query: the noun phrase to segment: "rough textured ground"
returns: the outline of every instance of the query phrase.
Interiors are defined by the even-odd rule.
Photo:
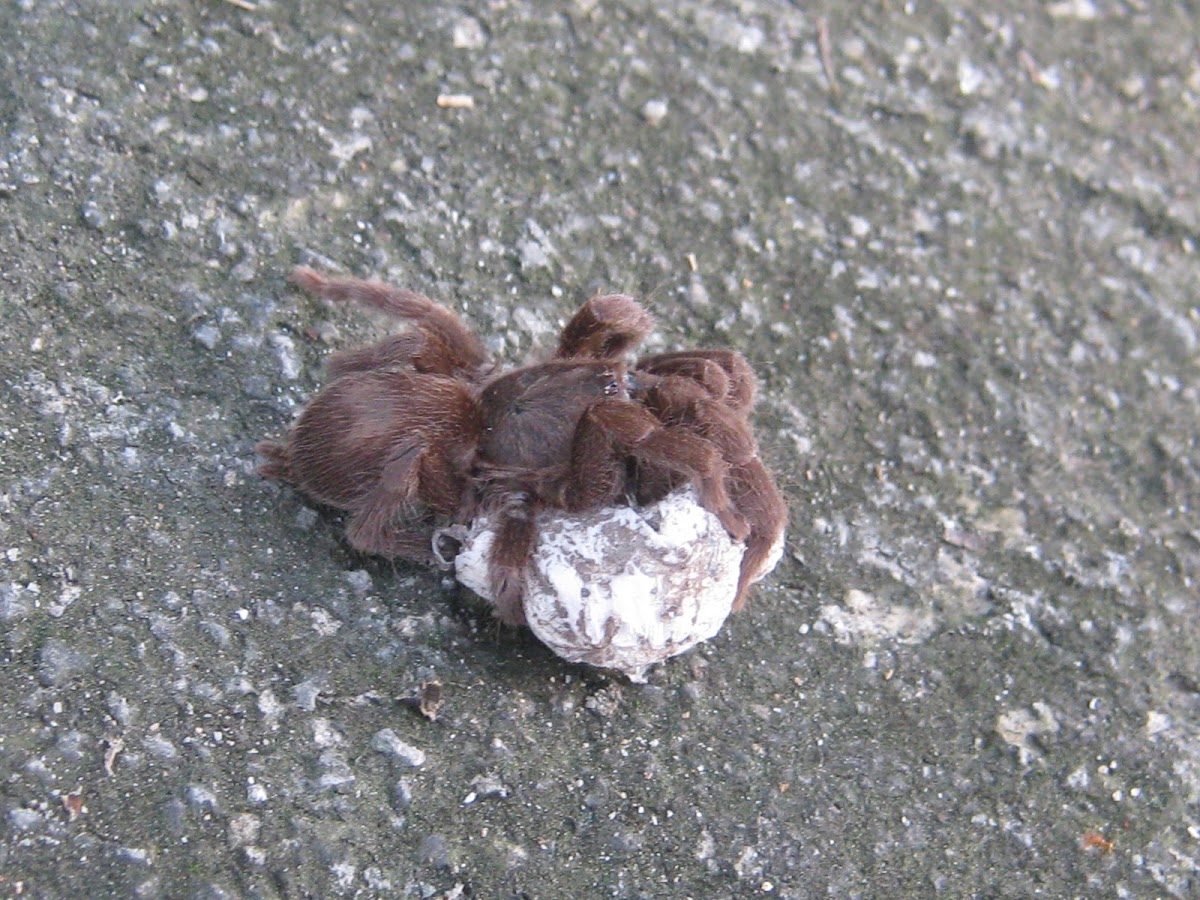
[[[454,7],[376,2],[22,0],[0,11],[0,897],[1195,897],[1200,889],[1199,342],[1200,59],[1191,4],[1097,0],[983,4],[966,14],[935,3],[827,3],[477,2]],[[432,573],[355,558],[340,541],[338,524],[254,475],[253,442],[279,433],[321,382],[324,356],[380,333],[380,322],[297,295],[282,280],[294,263],[393,279],[461,309],[504,359],[523,359],[594,289],[644,296],[663,322],[656,348],[728,343],[751,357],[765,388],[757,424],[793,507],[788,552],[779,570],[715,640],[633,687],[560,662],[526,635],[497,630],[472,600]],[[441,717],[429,722],[403,701],[433,676],[446,684]]]

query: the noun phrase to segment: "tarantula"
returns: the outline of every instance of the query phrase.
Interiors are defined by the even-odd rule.
[[[307,292],[329,300],[357,302],[410,322],[411,328],[366,348],[338,353],[329,361],[330,384],[309,403],[283,442],[258,443],[261,475],[291,484],[318,502],[347,512],[348,543],[365,553],[432,564],[434,527],[487,514],[497,529],[487,564],[496,617],[507,624],[523,624],[523,572],[537,545],[537,513],[546,507],[579,512],[622,502],[651,503],[688,482],[734,540],[746,542],[734,610],[740,608],[785,527],[786,508],[772,478],[760,460],[748,418],[757,386],[748,362],[733,350],[691,350],[646,356],[629,369],[621,358],[652,331],[653,318],[632,298],[616,294],[590,298],[563,329],[553,358],[504,372],[489,363],[481,343],[455,314],[422,295],[374,281],[328,277],[299,266],[289,279]]]

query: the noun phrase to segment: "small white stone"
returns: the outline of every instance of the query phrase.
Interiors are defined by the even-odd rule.
[[[611,507],[578,515],[549,509],[538,516],[539,541],[526,573],[525,613],[532,632],[563,659],[620,671],[636,682],[644,682],[647,668],[715,636],[728,616],[736,593],[744,545],[731,539],[717,517],[700,505],[694,491],[686,487],[645,508]],[[481,516],[464,535],[454,534],[463,542],[454,562],[457,580],[490,601],[487,557],[495,535],[490,522]]]
[[[452,33],[452,46],[457,49],[480,49],[487,43],[487,37],[483,27],[479,20],[468,16],[465,16],[454,23]]]
[[[1099,11],[1095,4],[1092,0],[1062,0],[1062,2],[1050,3],[1044,11],[1052,18],[1059,19],[1072,19],[1082,21],[1092,21],[1099,17]]]
[[[642,116],[645,122],[652,126],[659,126],[667,116],[669,109],[668,101],[661,99],[651,99],[644,104],[641,111]]]

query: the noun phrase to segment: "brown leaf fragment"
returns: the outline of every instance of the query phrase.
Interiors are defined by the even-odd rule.
[[[85,810],[81,792],[75,791],[62,796],[61,799],[68,816],[68,821],[74,822]]]
[[[1095,832],[1088,832],[1083,835],[1082,842],[1084,847],[1097,849],[1106,854],[1111,853],[1114,848],[1114,842]]]
[[[432,721],[436,719],[444,701],[443,692],[443,685],[440,680],[435,679],[421,683],[418,708],[421,714]]]
[[[423,716],[431,721],[436,720],[444,701],[443,684],[439,679],[432,679],[421,683],[416,696],[398,698],[396,702],[415,709]]]

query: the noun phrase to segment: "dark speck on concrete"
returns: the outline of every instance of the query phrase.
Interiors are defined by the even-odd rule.
[[[1200,446],[1200,83],[1193,9],[1172,3],[788,4],[769,2],[326,3],[51,0],[4,4],[0,26],[0,897],[94,897],[1195,897],[1200,891]],[[353,555],[338,519],[255,475],[254,443],[281,433],[324,382],[328,354],[383,335],[386,321],[298,294],[283,279],[294,264],[389,279],[458,309],[502,359],[519,362],[545,346],[580,301],[599,290],[636,294],[661,320],[650,351],[719,344],[743,351],[762,379],[757,432],[792,506],[785,561],[716,638],[633,685],[560,662],[526,633],[501,629],[439,573]],[[431,681],[443,686],[436,720],[405,702]]]

